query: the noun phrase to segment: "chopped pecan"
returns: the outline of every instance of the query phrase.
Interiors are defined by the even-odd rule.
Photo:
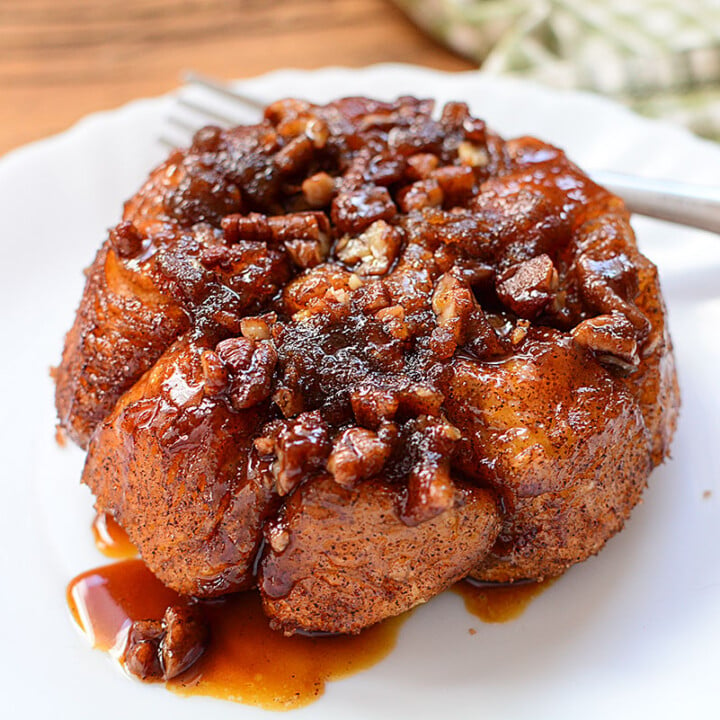
[[[346,235],[339,240],[336,247],[336,255],[344,263],[353,266],[358,275],[382,275],[388,271],[396,257],[401,244],[401,231],[382,220],[378,220],[358,236]]]
[[[481,358],[489,358],[504,354],[507,350],[506,344],[497,334],[468,286],[457,277],[458,273],[454,270],[441,276],[432,298],[432,307],[436,315],[438,327],[432,334],[432,343],[440,357],[451,357],[458,345],[462,345]]]
[[[268,522],[265,528],[265,534],[267,541],[274,552],[281,553],[286,549],[290,541],[290,537],[289,532],[285,524],[281,521],[275,521]]]
[[[422,416],[434,417],[440,414],[444,400],[444,395],[435,388],[428,384],[419,382],[417,383],[412,383],[407,387],[399,391],[398,395],[399,403],[399,409],[404,415],[415,416]]]
[[[311,268],[320,264],[327,258],[330,247],[330,241],[329,236],[325,233],[321,233],[317,239],[297,239],[286,241],[285,246],[288,253],[296,266],[305,269]]]
[[[355,294],[354,301],[364,314],[373,314],[390,305],[392,301],[389,293],[382,279],[365,283],[359,291]]]
[[[449,329],[456,344],[462,344],[465,340],[469,320],[476,303],[471,290],[450,272],[442,275],[437,284],[432,299],[432,306],[439,327]]]
[[[464,203],[473,192],[475,184],[475,175],[471,167],[466,165],[456,166],[451,165],[439,168],[432,172],[431,177],[436,180],[443,193],[446,207],[449,207]]]
[[[128,672],[143,680],[152,679],[161,679],[163,675],[163,669],[161,663],[159,648],[163,633],[162,620],[142,620],[133,622],[129,631],[123,658],[124,664]]]
[[[315,142],[305,135],[295,137],[291,140],[281,149],[274,155],[274,161],[279,173],[283,176],[294,175],[303,171],[310,162],[314,154]]]
[[[405,188],[398,193],[398,202],[402,211],[407,213],[416,210],[421,210],[425,208],[442,206],[444,198],[443,192],[437,180],[431,177],[425,180],[420,180]]]
[[[519,345],[525,338],[528,332],[530,324],[529,320],[520,318],[517,322],[510,336],[510,340],[514,347],[515,346]]]
[[[577,259],[576,269],[584,301],[595,311],[606,314],[617,312],[623,314],[637,330],[638,340],[644,341],[650,330],[650,321],[633,302],[638,290],[637,269],[627,256],[623,253],[606,258],[595,259],[587,255],[582,255]]]
[[[380,310],[375,314],[375,318],[381,322],[388,334],[397,340],[406,340],[410,335],[410,331],[405,319],[405,311],[401,305],[394,305]]]
[[[409,179],[414,180],[423,180],[428,178],[439,165],[439,160],[436,155],[429,153],[418,153],[407,158],[407,165],[406,174]]]
[[[232,254],[227,246],[223,245],[210,245],[212,246],[202,248],[199,254],[200,263],[207,269],[212,269],[219,268],[223,266],[227,267],[232,263],[233,259]]]
[[[511,266],[499,277],[496,283],[496,290],[501,301],[518,316],[528,319],[533,319],[539,315],[553,302],[558,286],[558,275],[551,259],[546,253]]]
[[[320,149],[324,148],[330,135],[330,132],[326,122],[322,118],[316,117],[310,117],[305,125],[304,132],[307,137],[316,149]]]
[[[421,416],[407,425],[403,439],[408,456],[415,460],[409,477],[407,493],[401,514],[402,521],[408,525],[416,525],[432,518],[453,506],[455,494],[450,474],[450,458],[456,442],[461,438],[461,434],[457,428],[443,420]]]
[[[271,342],[257,342],[243,338],[232,338],[221,342],[216,346],[216,353],[228,369],[229,380],[227,393],[234,408],[238,410],[253,407],[270,396],[274,371],[277,360],[277,353]]]
[[[306,201],[311,207],[318,208],[325,207],[331,203],[335,193],[335,180],[327,172],[319,172],[303,180],[302,186],[302,192]]]
[[[352,488],[360,481],[378,474],[392,453],[394,440],[397,436],[397,429],[391,422],[382,426],[377,433],[364,428],[354,427],[346,430],[335,440],[327,467],[337,483],[347,488]]]
[[[298,117],[305,117],[311,110],[311,106],[309,102],[303,100],[291,98],[285,98],[272,103],[265,108],[264,117],[278,127],[281,123],[288,122]]]
[[[487,151],[483,146],[468,141],[464,141],[459,144],[457,151],[461,164],[473,167],[477,167],[481,168],[486,166],[490,160]]]
[[[298,277],[287,285],[284,294],[284,302],[288,313],[295,315],[302,312],[301,317],[323,311],[332,305],[340,302],[344,304],[349,298],[349,294],[351,273],[338,265],[325,263]]]
[[[168,680],[182,673],[198,660],[206,648],[209,636],[207,625],[198,607],[190,604],[168,606],[161,620],[134,621],[129,631],[123,658],[126,669],[132,674],[142,679],[161,679]]]
[[[276,481],[276,489],[279,495],[283,496],[288,494],[308,475],[325,467],[331,447],[328,435],[328,427],[317,411],[303,413],[291,421],[285,421],[275,441],[276,460],[273,464],[272,471]]]
[[[406,167],[406,162],[404,158],[387,153],[381,153],[371,158],[364,173],[364,179],[368,182],[378,185],[389,186],[402,180],[404,176]]]
[[[216,352],[211,350],[204,350],[201,354],[201,364],[204,380],[204,391],[206,395],[213,396],[222,392],[227,388],[228,380],[228,372],[225,364]]]
[[[160,652],[164,679],[170,679],[182,673],[198,660],[205,650],[209,636],[208,628],[197,606],[185,604],[169,606],[164,614],[163,623],[165,633],[160,643]]]
[[[352,409],[357,422],[362,426],[370,428],[378,428],[386,421],[392,420],[397,412],[399,405],[399,398],[397,393],[387,388],[368,383],[352,390],[350,396]]]
[[[329,221],[324,213],[315,211],[309,211],[276,216],[269,216],[259,213],[251,213],[247,215],[233,214],[224,217],[221,224],[226,242],[233,244],[241,240],[263,242],[285,243],[295,240],[304,240],[321,241],[325,235],[325,242],[330,231]]]
[[[210,153],[215,152],[219,149],[221,143],[223,131],[220,127],[214,126],[205,126],[195,133],[192,140],[192,149],[198,152],[206,152]]]
[[[243,337],[253,341],[268,340],[271,336],[270,327],[276,320],[276,313],[268,313],[261,316],[247,317],[243,318],[240,323],[241,330]]]
[[[618,312],[614,312],[606,315],[602,315],[583,321],[572,330],[572,336],[578,344],[594,352],[600,362],[618,367],[625,371],[630,372],[636,369],[640,362],[638,350],[637,329],[624,315]]]
[[[134,257],[141,251],[143,238],[135,227],[132,222],[125,221],[120,223],[110,231],[109,238],[111,246],[117,255],[122,258],[127,259]]]
[[[347,233],[354,234],[360,233],[378,220],[390,220],[396,215],[397,209],[386,187],[372,185],[366,185],[359,188],[342,192],[333,201],[331,211],[332,220],[339,233],[343,234]]]

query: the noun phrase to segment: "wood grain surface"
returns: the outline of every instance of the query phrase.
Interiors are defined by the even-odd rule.
[[[471,64],[445,50],[417,30],[389,1],[377,0],[0,0],[0,153],[65,128],[89,112],[116,107],[134,98],[164,93],[178,85],[180,72],[190,68],[222,78],[246,77],[282,67],[316,68],[325,65],[360,66],[383,61],[400,61],[453,70],[469,69]]]

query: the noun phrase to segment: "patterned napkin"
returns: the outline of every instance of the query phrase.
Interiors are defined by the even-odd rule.
[[[589,90],[612,96],[646,115],[664,117],[684,124],[698,134],[720,141],[720,0],[394,0],[418,24],[454,50],[476,61],[488,72],[519,74],[557,87]]]

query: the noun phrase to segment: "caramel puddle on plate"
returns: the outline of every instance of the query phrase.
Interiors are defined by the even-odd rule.
[[[479,581],[464,580],[453,586],[452,591],[464,598],[466,610],[486,623],[498,623],[507,622],[517,618],[523,613],[531,601],[551,585],[557,578],[551,578],[541,582],[517,582],[510,584],[484,583]]]
[[[270,628],[256,592],[247,592],[202,604],[210,629],[210,644],[204,655],[185,673],[165,683],[171,691],[184,695],[206,695],[275,710],[299,708],[315,700],[323,693],[325,682],[341,678],[368,668],[385,658],[395,645],[399,629],[410,613],[380,623],[355,636],[300,636],[286,637]],[[67,589],[67,601],[74,619],[95,647],[109,652],[116,659],[121,661],[129,627],[133,620],[161,618],[167,605],[177,602],[178,595],[161,584],[139,559],[123,561],[82,573],[70,582]]]
[[[127,559],[135,557],[139,554],[125,532],[112,516],[106,513],[98,513],[92,525],[93,538],[97,549],[105,556],[114,559]]]

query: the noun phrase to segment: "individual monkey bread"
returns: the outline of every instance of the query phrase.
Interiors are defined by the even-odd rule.
[[[322,106],[286,99],[268,107],[260,124],[225,131],[210,126],[197,133],[190,149],[174,151],[130,201],[88,272],[86,288],[57,373],[57,405],[61,425],[88,453],[83,478],[97,497],[97,508],[115,516],[158,579],[180,593],[205,599],[257,586],[276,629],[350,633],[425,601],[466,576],[497,583],[554,576],[597,552],[628,518],[653,468],[667,456],[680,400],[656,267],[639,253],[623,202],[591,181],[560,150],[531,137],[504,141],[455,101],[434,120],[432,101],[403,97],[392,103],[350,97]]]

